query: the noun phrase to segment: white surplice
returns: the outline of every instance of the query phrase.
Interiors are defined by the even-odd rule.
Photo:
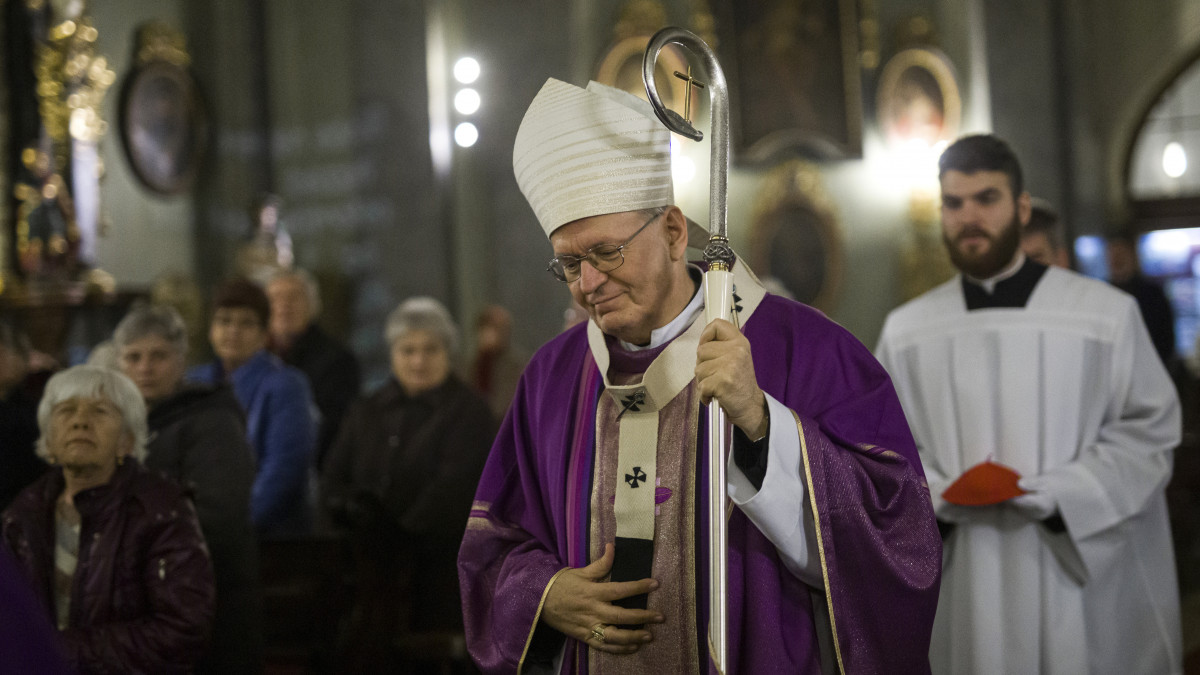
[[[959,277],[892,312],[884,328],[876,355],[891,375],[918,445],[939,519],[957,524],[944,543],[944,571],[931,651],[934,674],[1007,673],[1084,673],[1159,674],[1183,672],[1178,595],[1164,491],[1172,470],[1173,449],[1181,439],[1178,396],[1152,345],[1133,298],[1105,284],[1065,270],[1050,267],[1038,283],[1025,307],[967,311]],[[1008,505],[969,508],[944,503],[940,493],[967,469],[990,458],[1044,483],[1068,528],[1065,534],[1054,534]]]

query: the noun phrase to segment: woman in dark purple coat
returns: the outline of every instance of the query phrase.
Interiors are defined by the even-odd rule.
[[[20,494],[2,518],[4,539],[57,624],[69,662],[82,673],[190,673],[207,640],[213,615],[214,587],[211,562],[192,506],[181,487],[142,468],[147,428],[145,406],[137,388],[126,376],[103,367],[77,366],[51,377],[38,410],[38,452],[56,467]]]

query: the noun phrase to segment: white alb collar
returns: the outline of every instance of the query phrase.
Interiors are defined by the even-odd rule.
[[[967,279],[980,286],[990,295],[994,292],[996,284],[1015,275],[1021,268],[1024,265],[1026,257],[1022,251],[1018,249],[1017,254],[1013,261],[1009,266],[990,278],[982,280],[977,279],[964,274]]]

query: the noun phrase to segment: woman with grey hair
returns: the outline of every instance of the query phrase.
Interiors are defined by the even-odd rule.
[[[79,672],[191,672],[201,652],[211,625],[215,595],[212,568],[194,510],[181,487],[141,466],[146,454],[147,427],[145,406],[138,388],[124,375],[100,366],[75,366],[50,378],[38,410],[39,438],[36,450],[55,468],[21,493],[1,518],[3,537],[56,621],[68,659]]]
[[[145,464],[189,488],[212,557],[218,593],[212,638],[196,671],[228,675],[261,671],[263,640],[257,543],[250,517],[250,494],[255,472],[253,452],[246,438],[244,412],[229,385],[184,382],[189,331],[178,310],[166,305],[144,305],[131,310],[115,329],[113,340],[118,368],[134,382],[148,406],[149,454]]]
[[[390,653],[393,635],[409,631],[463,632],[455,560],[472,502],[474,490],[497,427],[485,400],[455,376],[451,365],[458,348],[458,330],[446,309],[433,298],[413,298],[401,304],[388,318],[384,333],[390,346],[392,378],[379,389],[353,403],[332,448],[322,483],[323,503],[331,520],[350,531],[355,546],[359,596],[354,615],[363,623],[349,627],[342,642],[343,653],[354,672],[381,672],[405,667],[417,671],[427,667],[417,656]],[[401,615],[399,608],[412,607],[408,615]]]

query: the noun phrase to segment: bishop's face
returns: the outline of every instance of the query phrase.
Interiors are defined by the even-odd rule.
[[[1000,272],[1012,262],[1020,245],[1020,231],[1023,224],[1028,222],[1032,203],[1027,192],[1014,198],[1007,174],[999,171],[980,171],[969,174],[950,169],[941,177],[943,238],[952,262],[961,272],[978,279],[986,279]]]
[[[581,263],[579,279],[568,283],[572,296],[605,333],[633,344],[648,344],[652,331],[669,323],[687,304],[694,292],[686,270],[685,252],[687,244],[686,222],[679,209],[671,209],[661,215],[623,249],[624,261],[619,268],[600,273],[588,262]],[[630,211],[582,218],[558,228],[549,236],[555,255],[582,255],[590,249],[601,244],[619,244],[630,238],[646,220],[643,211]]]

